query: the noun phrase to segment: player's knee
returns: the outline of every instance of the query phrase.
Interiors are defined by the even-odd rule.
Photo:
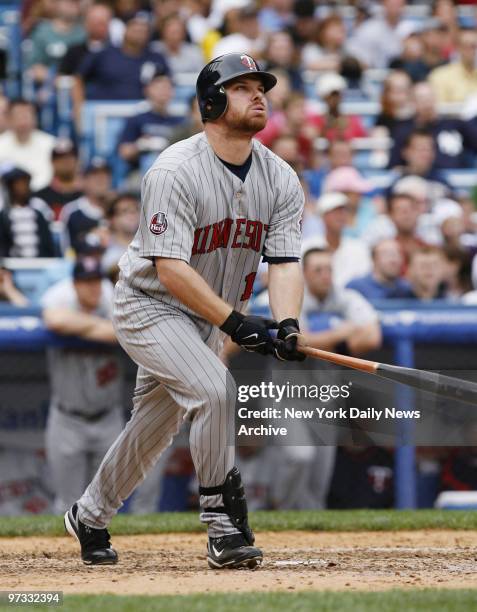
[[[233,407],[235,403],[237,388],[232,376],[227,371],[227,375],[226,375],[212,379],[210,378],[205,381],[201,381],[200,388],[200,393],[203,404],[207,406]]]

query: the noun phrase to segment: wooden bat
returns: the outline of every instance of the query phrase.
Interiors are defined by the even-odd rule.
[[[472,382],[436,373],[405,367],[384,364],[350,356],[342,355],[327,351],[306,346],[298,346],[297,349],[308,356],[376,375],[448,398],[465,402],[470,404],[477,405],[477,383]]]

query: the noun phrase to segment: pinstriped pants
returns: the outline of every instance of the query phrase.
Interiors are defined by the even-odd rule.
[[[119,281],[115,289],[114,324],[118,339],[123,348],[138,365],[136,386],[134,394],[132,415],[125,428],[107,452],[95,476],[78,503],[80,520],[92,527],[104,528],[129,496],[144,479],[148,471],[171,443],[183,419],[191,419],[190,448],[199,482],[203,486],[220,486],[234,463],[233,429],[236,388],[233,378],[217,355],[219,344],[219,331],[214,327],[204,341],[196,324],[184,312],[131,289]],[[209,536],[216,537],[237,532],[227,515],[206,511],[222,505],[222,495],[201,496],[201,521],[208,524]]]

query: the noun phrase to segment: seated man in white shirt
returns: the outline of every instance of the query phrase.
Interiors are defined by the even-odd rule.
[[[324,193],[317,201],[316,210],[322,219],[324,230],[324,237],[310,238],[303,242],[303,250],[316,246],[329,249],[332,254],[333,278],[335,284],[340,287],[345,286],[352,279],[366,275],[371,271],[372,264],[369,249],[366,243],[360,239],[348,237],[344,233],[350,218],[348,207],[348,198],[343,193],[335,192]]]

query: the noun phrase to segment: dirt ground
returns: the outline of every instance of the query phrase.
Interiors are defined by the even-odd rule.
[[[117,566],[88,568],[81,563],[76,542],[70,537],[0,538],[0,590],[16,589],[27,590],[61,590],[67,593],[168,594],[221,591],[310,590],[380,590],[401,587],[477,588],[477,533],[468,531],[427,530],[429,531],[336,533],[299,532],[259,533],[256,542],[265,552],[264,566],[254,571],[225,570],[218,572],[208,569],[205,558],[205,534],[179,534],[113,537],[113,545],[119,552],[120,560]]]

